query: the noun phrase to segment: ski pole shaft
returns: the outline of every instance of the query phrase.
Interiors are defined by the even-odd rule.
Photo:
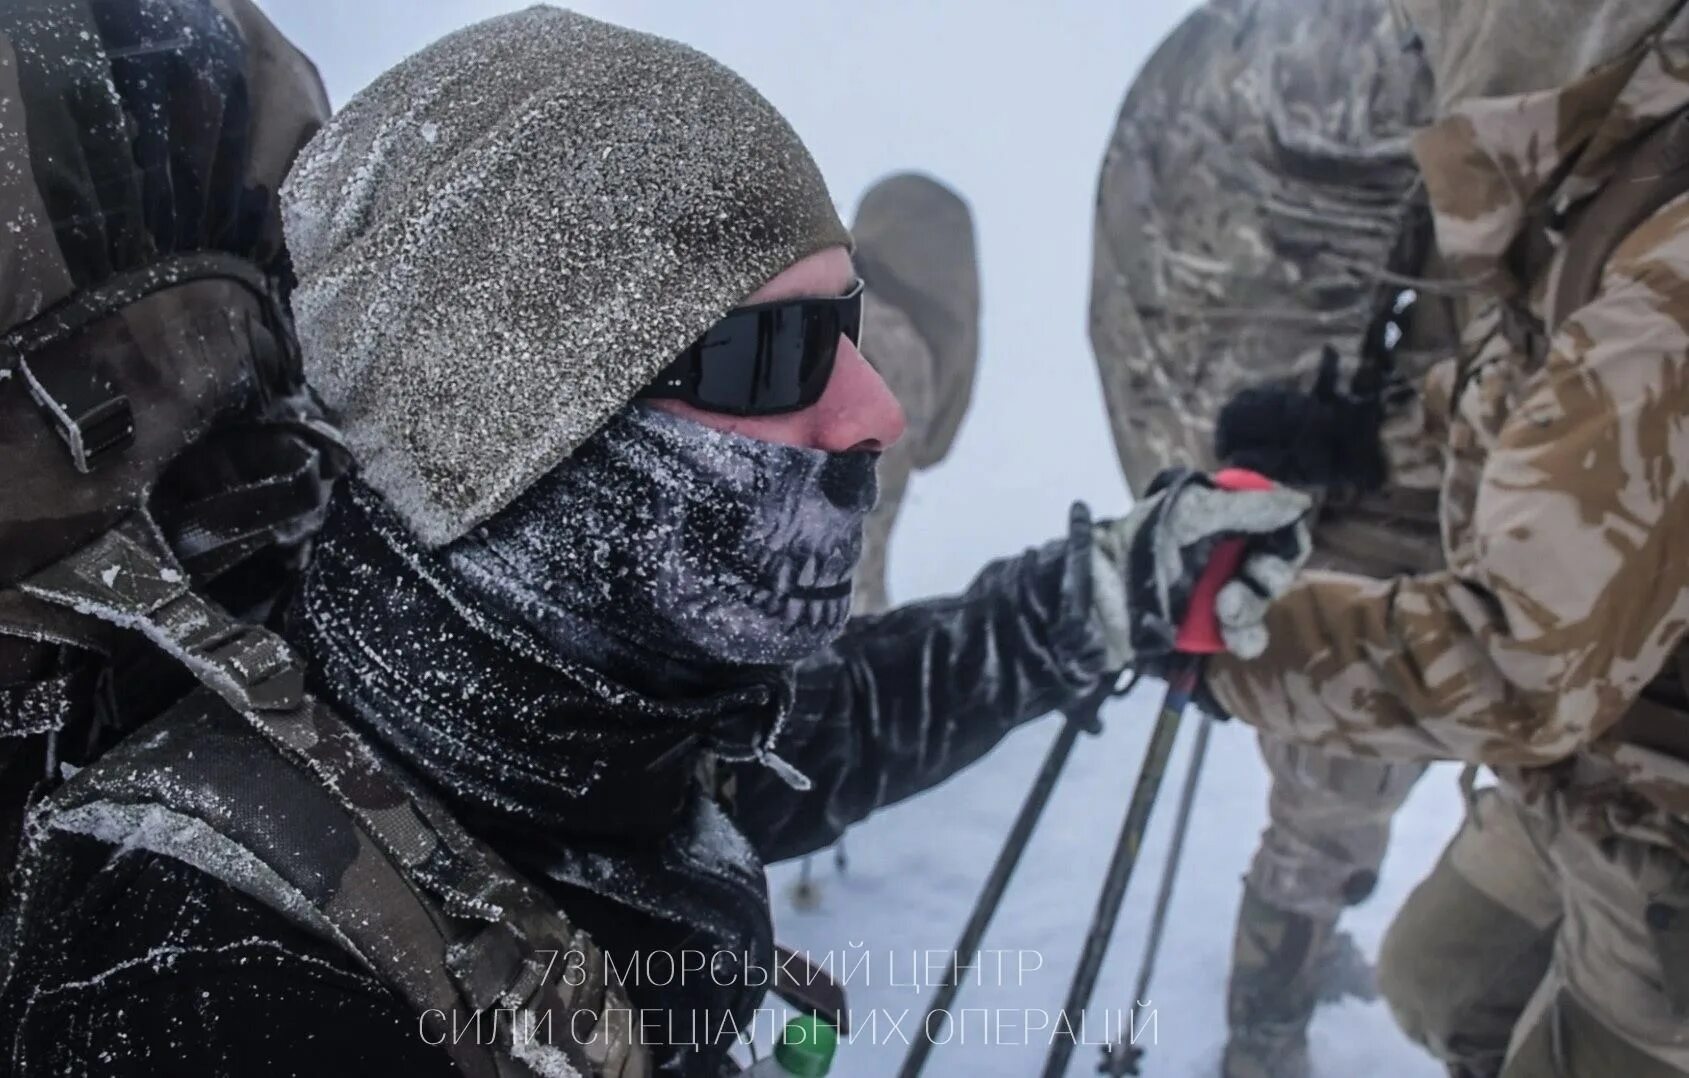
[[[1138,1075],[1143,1052],[1134,1042],[1138,1008],[1148,1001],[1148,994],[1170,906],[1214,719],[1205,715],[1202,719],[1193,745],[1156,901],[1148,933],[1145,952],[1134,989],[1125,1037],[1103,1048],[1102,1072],[1111,1076]]]
[[[1214,719],[1204,715],[1201,719],[1183,789],[1151,925],[1143,963],[1135,989],[1134,1001],[1145,1000],[1153,973],[1182,858],[1182,853]]]
[[[1150,739],[1150,743],[1109,864],[1071,986],[1061,1014],[1070,1027],[1081,1020],[1092,995],[1118,915],[1176,739],[1182,716],[1198,677],[1200,660],[1189,660],[1172,678]],[[1054,1036],[1042,1078],[1062,1078],[1078,1040],[1077,1029],[1072,1036]]]
[[[963,957],[971,964],[1040,817],[1046,807],[1080,733],[1094,727],[1102,704],[1114,690],[1115,678],[1109,677],[1090,695],[1070,709],[1039,770],[955,946],[946,971],[925,1014],[898,1077],[913,1078],[919,1075],[934,1046],[931,1025],[936,1015],[946,1014],[959,992]]]

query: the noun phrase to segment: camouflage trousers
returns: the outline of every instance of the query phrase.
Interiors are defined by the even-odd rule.
[[[1379,960],[1379,986],[1404,1030],[1450,1066],[1452,1074],[1476,1078],[1677,1078],[1689,1075],[1689,863],[1672,851],[1623,837],[1598,841],[1562,823],[1557,805],[1524,805],[1503,788],[1479,791],[1467,820],[1433,870],[1411,895],[1388,931]]]
[[[1258,737],[1263,759],[1272,779],[1268,824],[1247,880],[1258,897],[1276,908],[1334,922],[1343,908],[1364,900],[1372,892],[1388,843],[1391,821],[1424,771],[1424,766],[1337,755],[1263,734]],[[1315,552],[1309,566],[1370,576],[1430,571],[1442,566],[1434,491],[1393,489],[1343,504],[1322,503],[1313,530]]]
[[[1257,896],[1272,906],[1321,920],[1335,921],[1343,908],[1364,900],[1373,890],[1388,843],[1392,819],[1424,771],[1424,766],[1334,755],[1303,745],[1261,734],[1259,740],[1262,757],[1272,778],[1268,823],[1246,880]]]

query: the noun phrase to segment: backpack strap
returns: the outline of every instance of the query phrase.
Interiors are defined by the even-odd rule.
[[[1552,333],[1569,315],[1596,297],[1606,264],[1619,244],[1669,202],[1689,192],[1689,111],[1683,111],[1662,122],[1621,163],[1612,176],[1577,214],[1565,236],[1564,253],[1549,281],[1546,326]]]
[[[648,1053],[636,1042],[633,1011],[620,987],[605,983],[603,954],[538,890],[526,883],[407,776],[379,757],[335,714],[305,692],[302,666],[284,642],[269,630],[239,622],[192,590],[189,579],[146,516],[137,514],[75,553],[21,583],[25,593],[140,632],[184,664],[232,713],[225,724],[245,731],[218,763],[200,760],[198,739],[219,707],[209,693],[157,731],[150,724],[73,780],[44,807],[43,826],[69,830],[120,825],[169,836],[170,852],[344,946],[423,1014],[469,1021],[461,1006],[443,1006],[446,982],[471,1012],[508,1011],[490,1030],[499,1047],[496,1070],[467,1069],[467,1073],[505,1077],[540,1072],[626,1078],[644,1078],[650,1068]],[[175,755],[124,768],[124,753],[146,752],[157,736]],[[254,808],[253,770],[266,774],[270,789],[292,791]],[[322,810],[279,826],[287,807],[313,804]],[[335,838],[360,855],[343,865],[333,864]],[[489,1050],[484,1043],[455,1046],[466,1053]],[[563,955],[582,959],[564,971]]]

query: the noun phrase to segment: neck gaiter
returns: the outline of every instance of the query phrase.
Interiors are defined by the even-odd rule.
[[[576,660],[600,662],[605,672],[654,695],[718,688],[741,671],[788,665],[824,647],[841,631],[849,614],[853,574],[861,553],[863,521],[876,500],[875,454],[859,452],[833,454],[726,434],[644,404],[626,408],[570,457],[493,518],[443,551],[454,571],[491,610],[522,625]]]

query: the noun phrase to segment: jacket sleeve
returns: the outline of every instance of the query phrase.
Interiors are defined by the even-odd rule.
[[[984,755],[1016,726],[1070,704],[1094,688],[1102,673],[1102,646],[1090,624],[1090,521],[1079,509],[1069,539],[989,564],[962,595],[906,605],[884,615],[854,619],[836,643],[798,668],[794,704],[772,749],[809,778],[812,787],[801,793],[759,764],[735,765],[734,818],[766,860],[781,860],[821,848],[873,811],[934,786]]]
[[[1287,737],[1343,751],[1407,759],[1456,759],[1494,766],[1539,766],[1565,758],[1609,730],[1668,659],[1689,621],[1689,264],[1689,205],[1679,203],[1627,240],[1607,267],[1603,293],[1561,325],[1542,368],[1512,389],[1477,367],[1461,395],[1459,419],[1449,435],[1452,470],[1445,494],[1472,511],[1447,571],[1386,581],[1313,572],[1269,611],[1270,649],[1256,661],[1218,658],[1208,667],[1207,689],[1226,711]]]

